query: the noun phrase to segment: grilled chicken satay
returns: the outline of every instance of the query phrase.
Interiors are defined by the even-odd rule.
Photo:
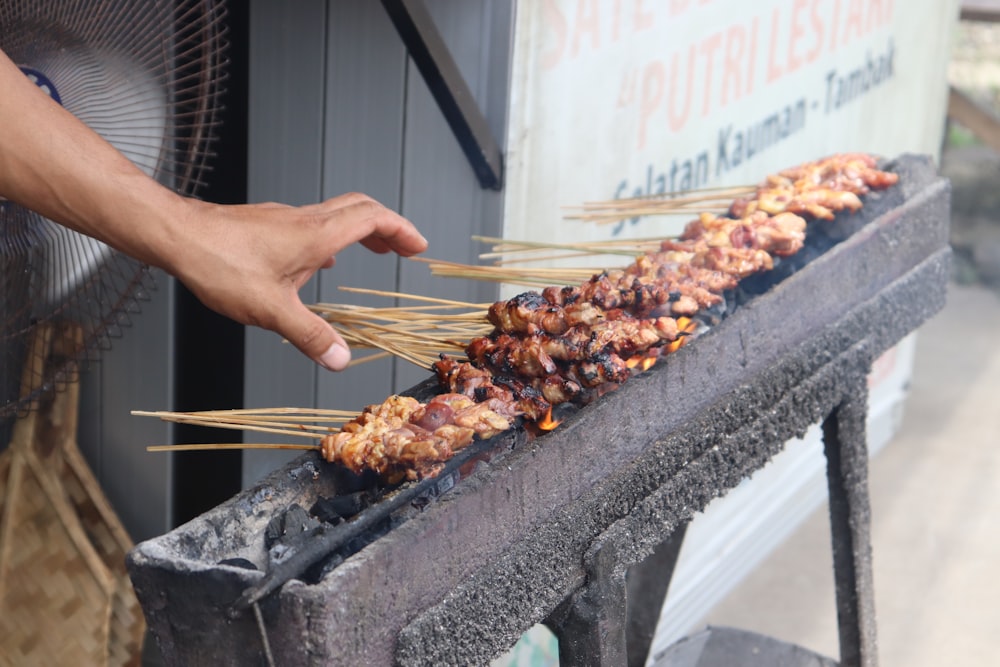
[[[572,327],[582,324],[593,325],[603,319],[604,313],[586,301],[580,300],[571,304],[557,303],[538,292],[530,291],[518,295],[508,300],[494,303],[488,310],[487,317],[497,330],[506,333],[543,333],[555,335],[561,335]]]
[[[863,153],[840,153],[815,161],[782,170],[776,176],[794,183],[797,190],[804,191],[814,188],[827,188],[840,191],[849,191],[860,196],[873,189],[882,189],[898,183],[898,174],[877,169],[877,161],[873,156]]]
[[[660,245],[664,256],[678,262],[685,262],[694,267],[717,271],[741,280],[758,272],[770,270],[774,267],[774,259],[766,250],[743,247],[711,247],[703,237],[697,240],[685,241],[665,241]]]
[[[488,316],[498,331],[506,333],[542,333],[560,335],[580,324],[592,326],[610,310],[623,309],[640,318],[666,310],[672,314],[689,316],[720,302],[722,291],[735,287],[739,278],[774,267],[770,253],[780,256],[792,255],[799,250],[804,239],[805,221],[797,215],[785,212],[772,217],[759,210],[745,219],[737,220],[705,214],[688,226],[680,242],[665,242],[661,252],[640,256],[630,267],[598,274],[579,287],[549,287],[540,292],[526,292],[507,301],[497,302],[490,308]]]
[[[719,217],[709,213],[702,213],[699,219],[688,224],[680,238],[683,241],[696,241],[703,238],[709,247],[726,247],[759,249],[778,256],[790,256],[799,251],[804,243],[806,226],[806,221],[794,213],[784,212],[771,216],[761,209],[744,218],[738,219]]]
[[[883,189],[898,182],[898,174],[877,170],[876,161],[871,155],[846,152],[785,170],[769,177],[758,187],[755,195],[736,200],[730,208],[730,215],[739,218],[744,218],[758,210],[773,214],[784,212],[806,213],[820,219],[832,220],[836,212],[846,210],[853,212],[861,209],[862,203],[859,197],[873,189]]]
[[[538,421],[551,410],[552,405],[570,401],[582,391],[577,383],[557,375],[529,380],[495,375],[490,369],[477,367],[468,362],[461,362],[444,355],[433,366],[440,384],[451,392],[462,394],[488,406],[496,413],[509,417],[522,416],[531,421]]]
[[[580,286],[551,287],[493,304],[488,315],[495,328],[493,335],[473,340],[467,350],[471,362],[459,362],[445,356],[433,365],[441,385],[450,392],[424,404],[397,396],[370,408],[341,432],[323,439],[323,456],[357,471],[371,468],[387,478],[418,477],[436,473],[450,457],[477,437],[487,438],[507,429],[517,416],[539,422],[554,406],[625,381],[631,375],[624,359],[678,339],[677,321],[665,315],[692,315],[721,301],[723,291],[734,288],[741,278],[773,268],[773,257],[791,256],[801,248],[806,226],[799,213],[830,219],[836,211],[860,209],[860,195],[895,184],[897,175],[877,170],[873,157],[845,153],[774,174],[758,187],[756,196],[734,201],[728,218],[704,214],[689,224],[680,240],[663,242],[660,251],[638,257],[631,267],[599,274]]]
[[[547,287],[541,292],[526,292],[511,299],[493,304],[488,311],[488,318],[498,332],[520,335],[537,334],[562,335],[574,327],[595,326],[607,318],[610,311],[624,311],[638,318],[663,315],[690,316],[722,301],[721,292],[736,286],[737,279],[720,272],[679,263],[674,255],[656,253],[639,257],[633,265],[623,270],[609,271],[596,275],[581,286]]]
[[[436,474],[444,463],[458,451],[469,445],[475,437],[488,438],[510,428],[511,420],[466,396],[454,394],[445,394],[434,398],[425,405],[410,397],[392,396],[381,404],[368,406],[355,420],[344,425],[339,433],[327,435],[321,442],[321,454],[327,461],[339,463],[358,474],[367,469],[374,471],[386,480],[397,481],[405,477],[413,479]]]
[[[593,326],[577,326],[558,336],[543,334],[518,336],[502,333],[474,339],[466,348],[466,352],[473,364],[481,368],[487,368],[498,374],[532,378],[550,376],[581,363],[601,358],[603,366],[609,369],[618,366],[615,360],[606,361],[602,355],[614,355],[627,358],[656,346],[677,340],[680,330],[676,321],[668,316],[649,319],[636,319],[620,313],[618,319],[606,319]],[[623,381],[624,376],[619,375],[615,382]],[[588,382],[583,386],[594,386]]]

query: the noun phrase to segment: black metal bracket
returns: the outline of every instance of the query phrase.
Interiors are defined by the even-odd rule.
[[[868,483],[868,452],[866,438],[868,391],[866,375],[855,378],[854,388],[822,423],[823,439],[827,465],[827,473],[840,653],[840,664],[844,667],[874,667],[878,664],[877,649],[871,535],[871,513]]]
[[[502,153],[483,114],[434,23],[422,0],[382,0],[383,5],[453,132],[483,188],[501,190],[503,183],[503,166]]]
[[[685,522],[677,527],[666,541],[658,545],[646,559],[624,569],[614,539],[598,539],[584,557],[588,583],[568,597],[545,621],[559,639],[560,665],[595,667],[643,667],[647,657],[688,524]]]
[[[681,525],[644,561],[631,566],[627,579],[618,554],[624,549],[611,537],[597,539],[585,555],[586,584],[563,601],[545,622],[559,638],[560,664],[576,667],[644,666],[655,628],[685,533],[687,523]],[[867,413],[867,374],[861,373],[844,381],[848,390],[822,421],[823,445],[827,463],[827,475],[841,667],[878,667],[870,529],[871,513],[868,488]],[[775,640],[767,645],[772,653],[753,664],[829,664],[823,656],[809,655],[806,662],[793,661],[789,656],[803,654],[803,649]],[[750,633],[739,635],[728,629],[711,629],[703,640],[715,633],[715,641],[728,644],[733,656],[752,644],[760,649],[764,637]],[[670,665],[750,664],[697,658],[701,651],[690,649],[691,662],[666,660]]]

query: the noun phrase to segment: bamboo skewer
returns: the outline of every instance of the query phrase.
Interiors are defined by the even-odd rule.
[[[226,429],[259,432],[308,438],[318,440],[331,433],[339,432],[339,426],[324,426],[306,422],[344,423],[358,416],[358,411],[300,408],[262,408],[256,409],[221,410],[193,412],[149,411],[134,410],[131,415],[157,417],[164,421]],[[320,448],[318,444],[276,443],[200,443],[198,444],[156,445],[145,448],[151,452],[209,450],[275,449],[298,450],[315,450]]]
[[[756,186],[748,185],[739,185],[737,186],[718,186],[692,190],[658,193],[627,198],[621,198],[586,202],[579,206],[568,206],[563,208],[572,209],[588,209],[627,206],[636,203],[652,203],[661,202],[670,204],[695,205],[706,202],[725,200],[730,201],[735,198],[756,192]]]
[[[321,438],[325,435],[296,430],[239,424],[194,419],[172,418],[168,418],[163,420],[184,424],[208,426],[231,430],[247,430],[259,432],[302,437]],[[332,432],[332,429],[327,429],[326,433]]]
[[[145,451],[152,452],[191,451],[218,450],[242,450],[246,449],[255,450],[268,449],[291,450],[316,450],[321,449],[319,445],[280,443],[200,443],[196,444],[160,445],[147,446]]]
[[[330,433],[339,431],[339,426],[310,424],[301,422],[323,422],[329,424],[340,424],[351,420],[360,414],[356,411],[289,408],[273,408],[257,410],[187,412],[155,411],[132,411],[132,415],[157,417],[164,421],[186,424],[236,430],[242,430],[310,438],[321,438]],[[242,416],[232,416],[238,412]]]
[[[366,288],[345,287],[341,286],[340,290],[353,293],[365,294],[395,298],[400,298],[411,299],[419,301],[432,302],[440,304],[473,309],[491,305],[489,304],[477,304],[433,297],[397,292],[370,289]],[[411,257],[407,259],[418,261],[428,261],[423,258],[415,257]]]
[[[432,274],[445,277],[468,279],[519,285],[549,285],[555,283],[572,284],[588,279],[596,273],[600,273],[604,269],[584,268],[555,268],[547,267],[517,268],[480,266],[432,260],[422,260],[430,266]]]
[[[629,256],[636,254],[631,247],[619,251],[615,246],[624,241],[613,242],[552,243],[544,242],[522,241],[512,241],[491,237],[473,236],[473,240],[494,244],[493,252],[480,254],[480,259],[486,259],[503,256],[516,249],[521,251],[562,250],[579,252],[584,250],[584,254],[615,254]],[[634,244],[637,242],[627,239],[623,244]]]
[[[447,353],[464,348],[467,341],[476,336],[488,334],[491,329],[485,316],[485,309],[491,304],[478,304],[393,291],[342,287],[347,292],[422,302],[432,305],[373,308],[361,306],[321,304],[310,307],[334,325],[350,344],[381,349],[382,353],[351,362],[360,364],[392,354],[422,367],[430,367],[438,353]],[[535,287],[556,284],[577,284],[609,268],[511,267],[516,264],[604,255],[635,256],[658,249],[663,237],[571,243],[555,243],[531,241],[514,241],[495,237],[473,236],[473,240],[493,244],[492,251],[480,254],[480,259],[496,259],[495,266],[481,266],[417,257],[409,258],[428,265],[433,275]],[[709,188],[685,193],[669,193],[634,198],[585,203],[576,209],[584,211],[575,217],[582,219],[611,221],[651,212],[660,213],[668,210],[691,212],[711,202],[728,203],[734,197],[754,192],[751,186]],[[440,311],[464,307],[472,312],[454,314]]]
[[[636,217],[672,215],[689,215],[704,212],[722,212],[727,211],[732,200],[756,192],[756,186],[727,186],[716,188],[708,188],[697,191],[687,191],[683,193],[666,193],[621,199],[587,202],[580,206],[563,207],[569,212],[563,218],[601,224],[608,224]]]
[[[354,358],[349,362],[348,367],[356,366],[374,361],[391,357],[391,353],[383,350],[379,352],[367,355],[363,357],[358,357]]]

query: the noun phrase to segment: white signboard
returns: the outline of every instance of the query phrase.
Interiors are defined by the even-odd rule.
[[[952,30],[958,15],[957,0],[526,0],[518,2],[508,138],[504,237],[540,241],[591,240],[677,234],[689,218],[642,219],[602,226],[563,219],[566,207],[593,201],[759,182],[772,171],[837,152],[864,151],[889,157],[908,152],[938,155],[943,133],[947,95],[946,71]],[[773,546],[779,532],[748,529],[765,524],[788,530],[821,500],[799,502],[810,489],[823,489],[821,447],[815,443],[786,451],[772,465],[771,478],[781,478],[780,495],[762,478],[743,492],[759,500],[753,505],[738,499],[691,524],[678,566],[654,645],[654,653],[679,637]],[[871,447],[877,448],[895,427],[912,363],[912,339],[903,354],[887,355],[888,371],[872,376]],[[519,664],[521,655],[555,650],[538,639],[524,642],[502,664]]]
[[[685,220],[629,222],[603,227],[563,221],[564,207],[589,201],[758,182],[771,171],[834,152],[858,150],[892,157],[905,151],[937,155],[945,121],[947,55],[958,3],[953,0],[533,0],[518,3],[507,159],[505,237],[514,239],[551,240],[567,238],[598,240],[615,236],[644,236],[677,232]]]

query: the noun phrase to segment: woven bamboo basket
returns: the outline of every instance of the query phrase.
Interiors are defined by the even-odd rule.
[[[10,445],[0,456],[0,665],[140,665],[145,622],[125,569],[125,556],[132,543],[79,450],[75,440],[79,390],[74,382],[64,391],[50,397],[15,424]],[[53,355],[61,354],[64,340],[73,341],[72,331],[49,331],[40,334],[34,344],[47,346]]]

